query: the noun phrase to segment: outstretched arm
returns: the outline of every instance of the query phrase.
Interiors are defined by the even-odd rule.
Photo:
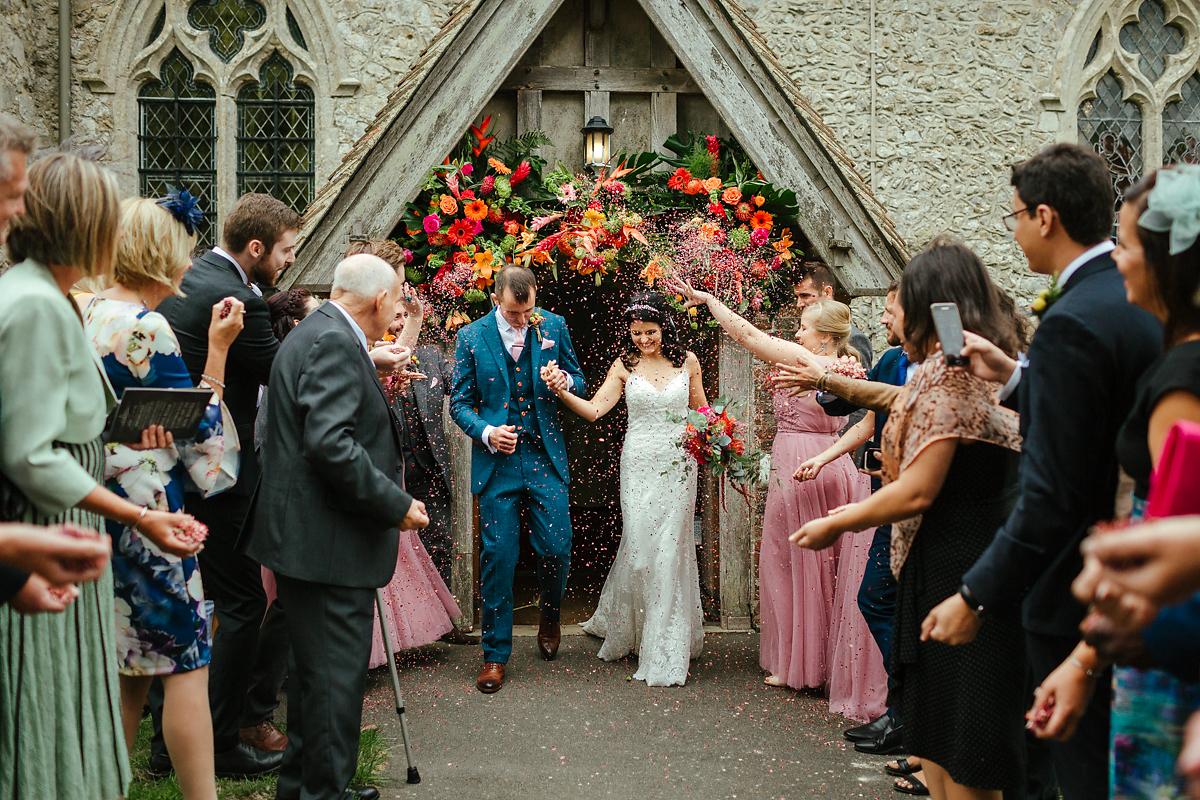
[[[695,354],[689,351],[686,356],[684,367],[689,372],[689,408],[697,409],[708,404],[704,389],[701,365]]]
[[[768,335],[740,316],[711,294],[693,288],[681,280],[674,279],[666,285],[686,298],[688,306],[705,305],[718,323],[733,340],[761,360],[770,363],[804,363],[807,359],[816,357],[799,343]]]
[[[589,400],[574,394],[562,384],[555,392],[564,406],[583,419],[593,422],[608,413],[618,402],[623,392],[628,373],[619,358],[611,367],[603,383],[593,398]],[[560,370],[555,361],[550,361],[541,369],[541,378],[550,385],[550,377]]]

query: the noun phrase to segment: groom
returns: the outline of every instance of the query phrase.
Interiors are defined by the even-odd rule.
[[[512,648],[513,576],[519,553],[521,509],[526,509],[531,525],[531,544],[537,556],[541,615],[537,644],[545,660],[555,659],[560,641],[559,614],[568,572],[572,534],[569,512],[567,455],[554,390],[563,386],[580,395],[586,387],[563,318],[536,308],[536,280],[525,266],[508,265],[495,276],[492,312],[462,329],[458,335],[451,412],[456,423],[472,440],[472,492],[478,495],[481,526],[481,578],[483,666],[475,685],[486,695],[500,690]],[[552,360],[561,365],[549,384],[538,379],[541,367]]]

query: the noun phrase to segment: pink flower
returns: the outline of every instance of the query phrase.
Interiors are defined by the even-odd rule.
[[[460,170],[464,176],[468,176],[472,174],[474,169],[472,164],[468,162],[468,163],[463,164]]]
[[[768,229],[764,228],[755,228],[752,232],[750,237],[752,245],[761,247],[767,243],[770,234]]]
[[[428,234],[436,233],[441,228],[441,222],[440,217],[436,214],[430,214],[423,218],[423,229]]]
[[[483,180],[480,185],[480,194],[484,196],[488,195],[493,191],[495,183],[495,176],[488,174]]]
[[[483,229],[482,223],[477,220],[472,221],[474,234],[478,235]]]
[[[412,263],[414,256],[412,251],[408,248],[404,248],[403,252],[405,263],[406,265]]]

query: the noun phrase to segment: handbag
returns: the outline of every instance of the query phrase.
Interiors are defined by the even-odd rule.
[[[1169,430],[1157,468],[1152,475],[1146,517],[1151,518],[1200,514],[1200,423],[1189,421],[1178,421]]]

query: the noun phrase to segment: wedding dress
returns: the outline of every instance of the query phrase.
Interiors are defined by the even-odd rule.
[[[597,656],[606,661],[617,660],[632,652],[638,655],[638,669],[633,677],[651,686],[684,685],[690,661],[701,653],[704,635],[693,527],[697,480],[695,463],[678,447],[685,423],[671,421],[671,414],[681,418],[688,410],[690,377],[683,369],[660,390],[636,372],[626,381],[625,396],[629,421],[621,455],[620,496],[623,524],[622,538],[593,617],[581,626],[587,633],[605,638]]]

